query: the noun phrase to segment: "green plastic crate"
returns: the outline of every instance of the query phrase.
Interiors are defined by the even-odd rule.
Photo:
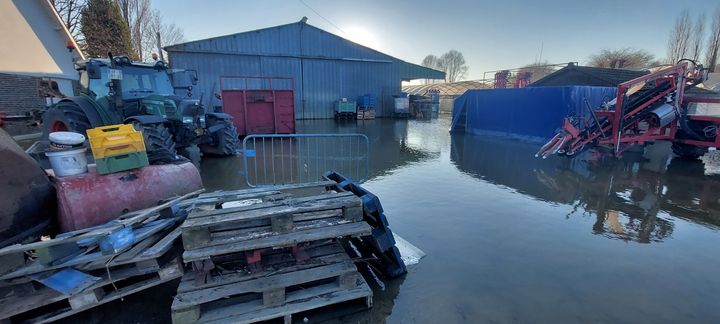
[[[127,153],[109,156],[104,158],[95,159],[96,166],[98,174],[108,174],[123,171],[144,167],[149,165],[148,157],[145,151],[140,151],[142,152]]]
[[[346,102],[340,101],[336,101],[335,104],[335,111],[338,113],[356,113],[356,102],[354,101],[344,101]]]

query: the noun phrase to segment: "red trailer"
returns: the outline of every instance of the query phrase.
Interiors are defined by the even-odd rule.
[[[294,78],[278,77],[225,76],[220,76],[220,83],[223,112],[231,115],[240,136],[252,134],[284,134],[295,133]]]

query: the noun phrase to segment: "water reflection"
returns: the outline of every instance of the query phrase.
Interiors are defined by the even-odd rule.
[[[535,146],[513,141],[507,141],[497,138],[458,134],[452,134],[451,161],[461,171],[472,176],[542,200],[574,206],[566,217],[595,217],[591,232],[608,238],[647,243],[663,241],[673,235],[674,228],[673,217],[681,218],[700,224],[713,227],[720,226],[720,201],[717,194],[720,184],[717,177],[705,175],[704,166],[701,161],[686,161],[672,158],[666,145],[660,144],[649,146],[644,153],[628,153],[621,159],[602,158],[591,152],[572,160],[554,157],[544,160],[534,158]]]
[[[405,165],[438,157],[442,143],[430,140],[437,134],[437,127],[433,124],[421,121],[396,120],[390,119],[376,119],[378,120],[344,121],[337,122],[330,120],[307,120],[297,121],[297,131],[301,134],[319,134],[356,133],[365,134],[369,140],[370,149],[369,172],[364,170],[364,166],[356,173],[364,175],[368,173],[368,179],[386,175],[393,170]],[[206,190],[226,190],[246,188],[245,177],[242,173],[243,167],[243,160],[240,156],[233,158],[213,158],[203,159],[200,171]],[[275,170],[270,170],[272,163],[267,162],[268,170],[263,170],[263,161],[258,161],[258,165],[251,165],[251,179],[253,183],[260,182],[267,182],[266,177],[270,177],[271,182],[273,172],[278,174],[293,163],[279,164],[283,161],[279,160],[275,164]],[[303,169],[312,169],[311,175],[301,178],[305,180],[320,175],[325,171],[319,171],[317,166],[307,166],[303,165]],[[326,146],[321,143],[320,150],[333,150],[331,146]],[[315,155],[314,149],[307,152],[310,157]],[[334,150],[339,154],[342,148],[338,146]],[[275,152],[280,152],[281,148],[277,147]],[[287,171],[285,175],[289,177],[291,172]],[[255,175],[261,175],[259,181]],[[265,156],[258,150],[260,156]],[[346,142],[344,149],[348,147]],[[291,144],[287,141],[285,145]],[[300,179],[296,176],[294,180]]]

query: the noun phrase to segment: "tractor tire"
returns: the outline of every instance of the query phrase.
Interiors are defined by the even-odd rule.
[[[705,148],[695,146],[681,143],[672,143],[672,149],[673,153],[682,159],[691,160],[695,160],[699,158],[704,155],[708,150]]]
[[[200,162],[202,157],[202,153],[197,145],[190,145],[177,150],[178,154],[189,160],[196,168],[200,169]]]
[[[169,131],[164,125],[159,123],[151,124],[147,124],[133,123],[136,130],[142,131],[145,146],[150,164],[166,164],[178,160],[178,157],[173,138]]]
[[[218,121],[226,126],[222,129],[212,134],[212,144],[205,144],[201,147],[204,153],[222,156],[229,156],[236,155],[239,149],[239,137],[237,129],[231,121]]]
[[[86,131],[92,127],[88,118],[82,109],[76,104],[72,102],[60,102],[47,110],[43,115],[42,120],[42,139],[47,140],[50,132],[67,131],[74,132],[86,135]]]

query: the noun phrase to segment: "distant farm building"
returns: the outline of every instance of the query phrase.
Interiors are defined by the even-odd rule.
[[[408,85],[403,87],[403,92],[406,92],[410,95],[425,95],[434,90],[439,92],[440,100],[440,113],[451,113],[453,109],[453,103],[455,99],[463,94],[468,90],[477,89],[485,89],[491,87],[491,85],[476,81],[458,81],[460,82],[445,83],[414,85]]]
[[[220,93],[220,76],[287,77],[294,79],[295,99],[295,114],[297,119],[309,119],[330,118],[334,117],[334,102],[342,98],[353,100],[362,95],[370,94],[378,98],[376,110],[378,116],[391,116],[394,109],[394,96],[401,92],[401,82],[419,79],[444,79],[444,72],[409,63],[355,43],[308,24],[303,21],[295,23],[179,44],[166,47],[170,64],[173,68],[198,70],[199,83],[192,92],[195,97],[204,96],[203,104],[217,106],[215,94]],[[222,86],[241,87],[245,85],[226,85]]]

